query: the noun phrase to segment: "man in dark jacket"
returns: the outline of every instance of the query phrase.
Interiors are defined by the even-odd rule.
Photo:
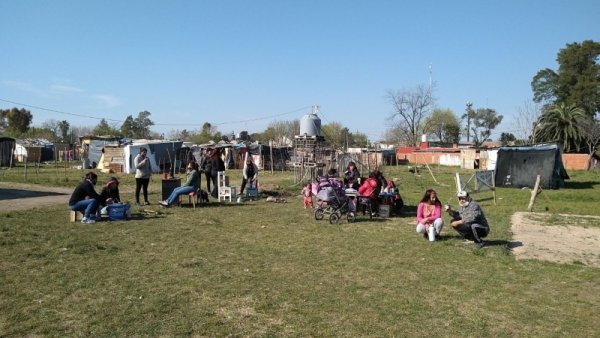
[[[220,150],[218,149],[213,149],[209,154],[210,158],[211,176],[213,184],[213,188],[211,193],[211,197],[218,198],[218,171],[225,171],[225,166],[224,162],[221,157]]]
[[[204,172],[205,177],[206,181],[206,191],[209,192],[211,191],[211,183],[212,179],[211,166],[210,152],[214,150],[211,148],[207,148],[209,149],[204,150],[200,161],[199,164],[200,169]]]
[[[451,226],[465,239],[474,241],[476,248],[482,248],[485,244],[483,240],[489,233],[490,229],[486,218],[479,204],[471,199],[470,195],[465,191],[460,191],[457,195],[459,202],[459,208],[455,211],[447,205],[446,210],[452,218]]]
[[[82,219],[82,223],[91,224],[95,222],[96,218],[96,214],[101,196],[95,191],[94,187],[97,182],[97,174],[90,172],[86,174],[84,179],[75,189],[69,201],[69,206],[70,210],[83,212],[84,216]]]

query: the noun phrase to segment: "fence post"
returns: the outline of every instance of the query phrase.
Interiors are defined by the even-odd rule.
[[[529,203],[528,210],[530,213],[533,209],[533,207],[536,197],[537,197],[540,183],[540,175],[537,175],[536,181],[534,187],[534,188],[531,192],[531,198]]]

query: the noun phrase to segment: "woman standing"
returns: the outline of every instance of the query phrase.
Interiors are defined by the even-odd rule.
[[[426,239],[430,227],[435,227],[435,237],[440,235],[443,225],[443,220],[441,214],[441,210],[442,208],[441,203],[437,197],[436,191],[432,189],[428,189],[425,193],[417,209],[417,225],[416,229],[417,233],[421,233]]]
[[[134,163],[136,170],[135,178],[136,180],[136,189],[135,191],[136,205],[140,206],[140,190],[143,190],[144,200],[144,205],[151,204],[148,200],[148,187],[152,171],[150,160],[147,156],[147,149],[142,146],[138,155],[134,158]]]

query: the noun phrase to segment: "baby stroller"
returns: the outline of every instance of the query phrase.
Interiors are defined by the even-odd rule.
[[[337,224],[342,216],[342,214],[346,214],[348,222],[354,222],[355,218],[355,211],[354,204],[350,196],[347,196],[342,184],[336,180],[332,179],[321,179],[319,183],[320,188],[316,195],[317,199],[317,206],[314,212],[314,216],[316,220],[322,220],[326,214],[329,214],[329,220],[330,224]],[[357,191],[353,189],[348,189],[350,194]]]

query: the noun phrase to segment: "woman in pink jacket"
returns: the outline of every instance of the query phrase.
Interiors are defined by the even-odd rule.
[[[427,238],[429,229],[432,225],[435,229],[436,238],[440,235],[443,226],[442,211],[442,206],[437,197],[436,191],[432,189],[428,189],[425,193],[417,209],[417,224],[416,229],[417,233],[422,233],[425,238]]]

